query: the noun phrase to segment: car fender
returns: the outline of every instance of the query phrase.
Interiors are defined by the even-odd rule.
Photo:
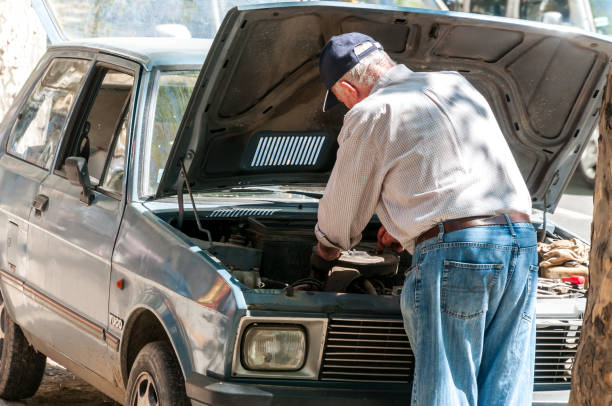
[[[181,324],[177,319],[175,312],[172,308],[170,301],[159,292],[156,294],[149,292],[139,301],[139,305],[131,310],[125,324],[123,337],[120,344],[121,373],[124,384],[128,384],[129,374],[128,364],[134,361],[129,359],[130,356],[129,351],[130,344],[134,344],[133,340],[137,337],[139,332],[134,332],[134,327],[138,328],[138,319],[146,312],[152,315],[163,329],[169,342],[173,349],[183,373],[184,377],[190,376],[193,371],[193,365],[189,343],[185,339],[184,329]]]

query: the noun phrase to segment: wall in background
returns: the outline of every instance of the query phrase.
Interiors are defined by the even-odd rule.
[[[40,22],[29,1],[25,0],[0,0],[0,120],[9,108],[14,98],[45,51],[47,46],[46,33]]]

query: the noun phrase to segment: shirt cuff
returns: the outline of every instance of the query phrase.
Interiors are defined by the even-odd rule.
[[[339,249],[339,250],[344,251],[345,249],[330,241],[326,234],[322,231],[318,223],[317,223],[315,227],[315,235],[319,242],[327,247]]]

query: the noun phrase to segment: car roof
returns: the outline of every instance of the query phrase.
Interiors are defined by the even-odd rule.
[[[114,37],[110,38],[100,38],[84,39],[66,42],[49,47],[49,51],[74,50],[80,50],[84,49],[113,54],[131,59],[143,65],[146,70],[152,70],[155,66],[180,65],[202,65],[212,43],[212,39],[178,38],[146,38],[124,37]]]

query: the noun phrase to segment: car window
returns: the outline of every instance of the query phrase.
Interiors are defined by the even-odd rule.
[[[506,1],[492,0],[472,0],[470,3],[470,12],[474,13],[491,15],[498,16],[505,16],[507,7]]]
[[[143,194],[148,195],[153,195],[157,189],[176,134],[197,79],[199,71],[191,70],[189,71],[163,71],[159,73],[156,88],[154,92],[155,98],[152,102],[155,107],[155,111],[153,123],[148,133],[144,159]]]
[[[612,2],[609,0],[591,0],[591,7],[593,15],[594,23],[595,28],[598,33],[605,35],[612,35]]]
[[[86,158],[91,182],[94,186],[100,184],[115,137],[119,136],[126,108],[129,102],[134,80],[132,75],[111,69],[102,69],[103,78],[96,89],[94,89],[95,95],[85,121],[78,132],[76,144],[77,148],[76,155]]]
[[[570,19],[570,10],[568,0],[529,0],[527,1],[522,1],[519,10],[519,18],[528,20],[544,22],[554,24],[571,24]]]
[[[433,0],[341,0],[344,1],[354,3],[375,4],[379,4],[384,5],[417,8],[424,8],[436,10],[445,10],[447,9],[444,3]]]
[[[70,111],[82,82],[90,65],[90,61],[60,58],[51,62],[41,79],[33,90],[19,114],[11,132],[7,148],[9,153],[43,168],[49,169],[53,159]]]
[[[125,170],[127,132],[128,110],[126,109],[121,121],[118,134],[115,140],[112,154],[108,159],[108,166],[104,176],[103,189],[112,193],[121,194],[124,174]]]

